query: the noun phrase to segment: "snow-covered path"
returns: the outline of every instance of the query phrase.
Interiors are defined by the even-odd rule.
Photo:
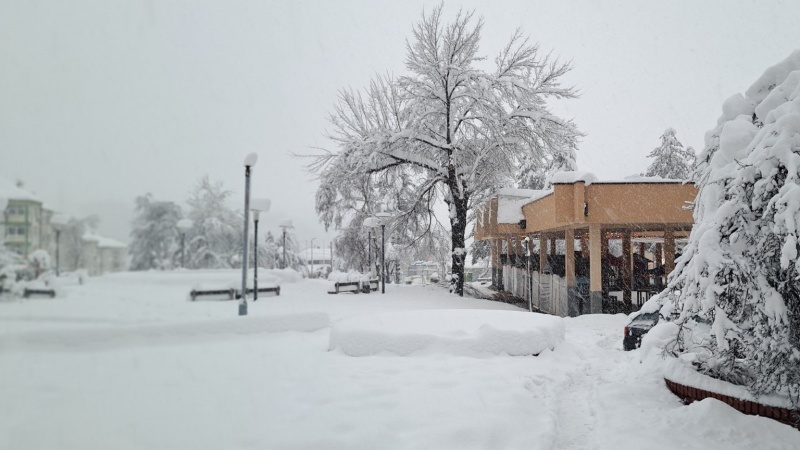
[[[94,279],[84,286],[70,287],[63,298],[0,303],[0,449],[74,449],[365,448],[608,449],[675,448],[797,448],[800,432],[765,419],[742,415],[713,400],[684,407],[665,387],[656,364],[639,362],[639,352],[622,352],[620,338],[625,316],[586,316],[566,320],[566,341],[536,357],[424,353],[403,357],[387,354],[354,358],[329,349],[329,320],[334,323],[355,315],[431,309],[517,309],[501,303],[454,297],[435,287],[387,286],[387,295],[326,295],[326,282],[307,281],[284,284],[281,297],[265,298],[251,304],[248,318],[236,317],[235,301],[185,301],[186,292],[194,282],[220,283],[237,275],[230,272],[166,273],[121,274]],[[291,325],[275,317],[293,317]]]

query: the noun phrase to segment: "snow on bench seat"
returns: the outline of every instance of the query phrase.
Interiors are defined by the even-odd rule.
[[[547,349],[551,349],[564,340],[565,326],[561,317],[527,312],[480,310],[421,310],[413,311],[357,316],[342,320],[331,328],[329,350],[339,350],[350,356],[364,356],[387,353],[404,356],[417,353],[444,353],[463,356],[493,354],[522,355],[536,355]]]

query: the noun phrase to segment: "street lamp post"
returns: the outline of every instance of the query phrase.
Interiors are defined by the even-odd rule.
[[[371,257],[371,230],[380,226],[380,222],[377,217],[367,217],[363,222],[363,226],[367,228],[368,230],[369,249],[368,262],[370,271],[370,275],[372,275],[372,270],[373,270],[372,266]],[[376,257],[377,260],[377,254]]]
[[[372,275],[371,250],[371,229],[368,229],[368,266],[370,274],[371,275]]]
[[[246,156],[244,161],[245,171],[245,197],[244,218],[242,268],[242,279],[241,298],[238,311],[239,315],[243,316],[247,315],[247,301],[246,297],[247,291],[246,285],[247,279],[248,257],[248,237],[250,201],[250,181],[251,169],[256,163],[259,156],[255,153],[251,153]]]
[[[376,213],[376,217],[377,217],[381,226],[381,271],[382,293],[385,293],[386,274],[385,259],[385,227],[386,225],[392,217],[391,213],[385,212]]]
[[[185,268],[185,236],[187,232],[193,225],[193,221],[190,219],[182,219],[175,224],[179,230],[181,234],[181,268]]]
[[[282,228],[283,234],[283,269],[287,269],[286,252],[286,239],[287,229],[293,228],[292,221],[287,218],[279,223],[279,227]]]
[[[56,276],[60,276],[60,235],[62,230],[68,223],[69,219],[67,216],[60,214],[56,214],[51,218],[50,222],[55,232],[56,236]]]
[[[259,215],[262,211],[268,213],[271,203],[270,199],[254,199],[251,207],[254,217],[254,286],[253,301],[258,300],[258,270],[259,266],[258,261],[258,250],[257,243],[258,229]]]
[[[310,267],[309,278],[313,278],[313,268],[314,264],[313,255],[313,241],[317,238],[312,238],[310,241]]]
[[[385,227],[392,216],[390,213],[385,212],[375,213],[374,217],[369,217],[363,221],[363,226],[370,228],[375,228],[380,225],[381,231],[381,252],[380,275],[382,290],[382,294],[385,294],[385,285],[386,281],[385,266]]]

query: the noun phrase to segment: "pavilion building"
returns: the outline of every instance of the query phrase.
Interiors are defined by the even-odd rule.
[[[663,289],[667,276],[675,267],[676,241],[687,238],[693,223],[692,206],[698,190],[692,183],[655,177],[638,177],[617,181],[600,181],[589,172],[562,172],[554,175],[552,190],[502,189],[479,208],[475,230],[475,239],[490,241],[491,251],[492,285],[529,302],[538,311],[564,316],[604,312],[603,305],[620,298],[623,306],[631,310],[633,294],[637,293],[637,303],[641,304],[643,297]],[[621,256],[614,256],[609,250],[609,243],[612,239],[621,244]]]

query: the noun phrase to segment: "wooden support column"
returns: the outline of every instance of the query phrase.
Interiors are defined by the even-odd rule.
[[[665,261],[664,265],[665,269],[665,276],[668,276],[674,270],[675,264],[675,249],[674,232],[671,228],[664,231],[664,237],[665,243],[664,245]]]
[[[631,234],[631,230],[625,230],[623,234],[623,266],[622,273],[623,301],[627,304],[632,304],[632,299],[631,289],[632,287],[632,255]]]
[[[496,289],[502,290],[502,267],[500,263],[500,256],[502,248],[502,241],[499,239],[491,239],[490,243],[491,259],[492,284]]]
[[[574,249],[575,238],[573,229],[567,229],[565,232],[565,274],[567,290],[567,312],[570,317],[574,317],[579,315],[581,311],[579,300],[576,289],[575,262],[575,247]]]
[[[590,263],[590,310],[592,314],[602,313],[602,243],[604,235],[599,224],[591,224],[589,230],[589,245],[590,249],[589,253]]]
[[[656,243],[655,248],[655,253],[654,257],[655,261],[655,268],[663,266],[662,253],[662,243]],[[664,276],[659,276],[658,280],[660,280],[659,285],[664,285]]]

